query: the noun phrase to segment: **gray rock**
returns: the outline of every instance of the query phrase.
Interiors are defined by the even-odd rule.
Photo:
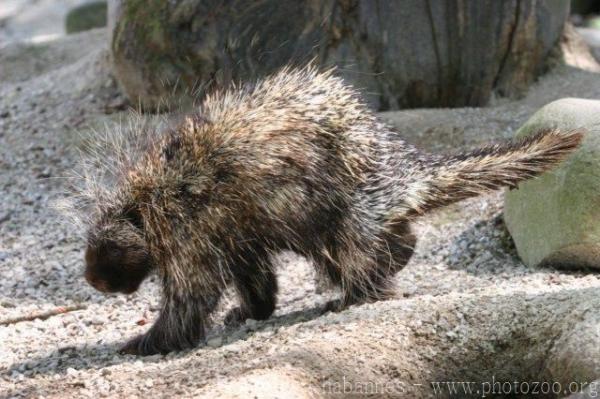
[[[494,90],[503,95],[513,96],[522,93],[542,70],[562,31],[569,9],[569,0],[530,2],[483,0],[470,2],[406,0],[402,2],[315,0],[301,2],[294,0],[274,0],[258,2],[249,8],[244,1],[191,0],[164,2],[149,2],[141,0],[112,0],[109,9],[110,42],[116,77],[133,103],[150,109],[168,103],[172,94],[176,96],[213,85],[222,86],[234,81],[253,79],[272,72],[287,64],[304,64],[313,58],[318,65],[338,65],[343,76],[350,82],[363,89],[372,105],[379,109],[450,106],[448,107],[485,105]]]
[[[598,205],[600,201],[600,101],[568,98],[553,102],[540,109],[515,135],[520,138],[533,134],[543,128],[556,127],[564,129],[586,128],[588,131],[581,147],[562,164],[539,178],[527,181],[519,185],[518,189],[507,192],[505,200],[505,220],[520,256],[526,265],[533,266],[548,264],[564,267],[587,267],[600,268],[600,229]]]
[[[207,346],[214,348],[218,347],[222,345],[222,337],[220,336],[216,336],[218,337],[214,337],[207,340]]]
[[[600,371],[600,361],[598,347],[600,340],[600,315],[591,308],[583,319],[574,323],[570,334],[564,334],[556,339],[553,348],[549,351],[545,366],[551,381],[559,381],[564,384],[576,382],[579,386],[573,384],[569,391],[576,391],[586,387],[581,383],[589,383],[597,379]],[[597,395],[600,387],[596,384],[588,387],[588,393],[595,391]]]

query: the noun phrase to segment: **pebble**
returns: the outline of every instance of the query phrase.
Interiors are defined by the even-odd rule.
[[[253,319],[247,319],[245,323],[245,324],[248,328],[252,330],[256,328],[259,322],[257,320]]]
[[[14,308],[16,307],[15,302],[9,299],[4,299],[0,300],[0,306],[6,308]]]
[[[218,347],[222,345],[222,337],[218,336],[216,337],[210,338],[207,342],[207,346],[214,348]]]

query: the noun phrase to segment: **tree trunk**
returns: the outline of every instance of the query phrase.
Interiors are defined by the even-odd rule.
[[[503,96],[519,96],[545,68],[547,59],[558,42],[569,11],[569,0],[524,1],[520,0],[407,0],[394,2],[385,0],[267,0],[252,2],[237,0],[194,0],[162,2],[150,2],[139,0],[113,0],[110,8],[111,44],[116,76],[131,100],[152,108],[174,91],[178,97],[181,93],[242,80],[258,78],[288,64],[301,65],[314,58],[316,63],[324,66],[337,65],[345,78],[363,90],[369,102],[379,110],[418,107],[457,107],[486,105],[494,91]]]

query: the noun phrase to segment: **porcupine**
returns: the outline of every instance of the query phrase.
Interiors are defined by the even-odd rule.
[[[409,226],[414,219],[434,209],[536,176],[565,158],[582,141],[582,131],[544,130],[525,140],[482,148],[468,153],[448,156],[433,155],[418,151],[372,114],[358,94],[331,71],[321,72],[310,66],[300,69],[287,68],[252,85],[235,87],[207,96],[199,110],[149,143],[142,154],[119,163],[116,183],[100,196],[90,198],[95,204],[88,231],[85,278],[99,291],[133,293],[150,273],[157,270],[163,293],[160,313],[150,330],[124,345],[122,352],[146,355],[194,347],[204,339],[207,321],[227,286],[234,285],[241,304],[227,314],[226,323],[269,318],[276,307],[277,282],[272,257],[282,250],[292,250],[312,260],[317,270],[342,291],[339,307],[393,297],[392,277],[405,266],[412,255],[416,239]]]

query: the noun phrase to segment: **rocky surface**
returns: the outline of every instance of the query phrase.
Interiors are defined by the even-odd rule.
[[[548,104],[535,113],[529,120],[516,134],[516,138],[523,138],[536,133],[541,129],[558,128],[567,130],[576,129],[586,129],[586,136],[579,149],[558,167],[536,179],[519,184],[518,189],[507,192],[505,206],[505,220],[520,256],[525,263],[532,267],[551,264],[558,267],[575,268],[600,268],[600,233],[598,205],[600,201],[600,101],[566,98]]]
[[[435,397],[434,381],[474,382],[472,389],[487,390],[487,383],[502,380],[559,382],[563,396],[572,382],[579,384],[598,378],[600,275],[547,268],[532,270],[521,263],[502,221],[502,193],[463,202],[422,220],[416,228],[420,241],[414,258],[396,278],[399,299],[352,308],[337,314],[322,314],[322,305],[337,294],[316,292],[309,263],[287,252],[279,258],[281,289],[276,315],[266,322],[249,321],[240,328],[225,330],[219,322],[232,299],[225,301],[217,315],[206,346],[181,353],[145,358],[118,355],[115,351],[124,340],[146,329],[156,313],[158,289],[152,278],[134,296],[105,296],[95,292],[81,277],[83,240],[52,206],[70,184],[66,177],[76,166],[83,135],[119,124],[126,126],[130,113],[111,113],[120,95],[107,67],[107,48],[98,44],[106,32],[98,30],[72,36],[80,43],[78,57],[58,57],[71,45],[70,38],[49,42],[49,68],[28,77],[19,74],[19,61],[25,66],[35,45],[22,45],[7,73],[1,59],[0,106],[0,294],[0,397],[260,397],[352,397],[368,391],[380,397]],[[562,97],[600,98],[600,80],[595,73],[561,66],[539,82],[522,101],[498,103],[489,109],[417,110],[381,114],[412,142],[435,151],[450,151],[509,137],[541,106]],[[447,385],[442,384],[437,397],[449,396]]]

